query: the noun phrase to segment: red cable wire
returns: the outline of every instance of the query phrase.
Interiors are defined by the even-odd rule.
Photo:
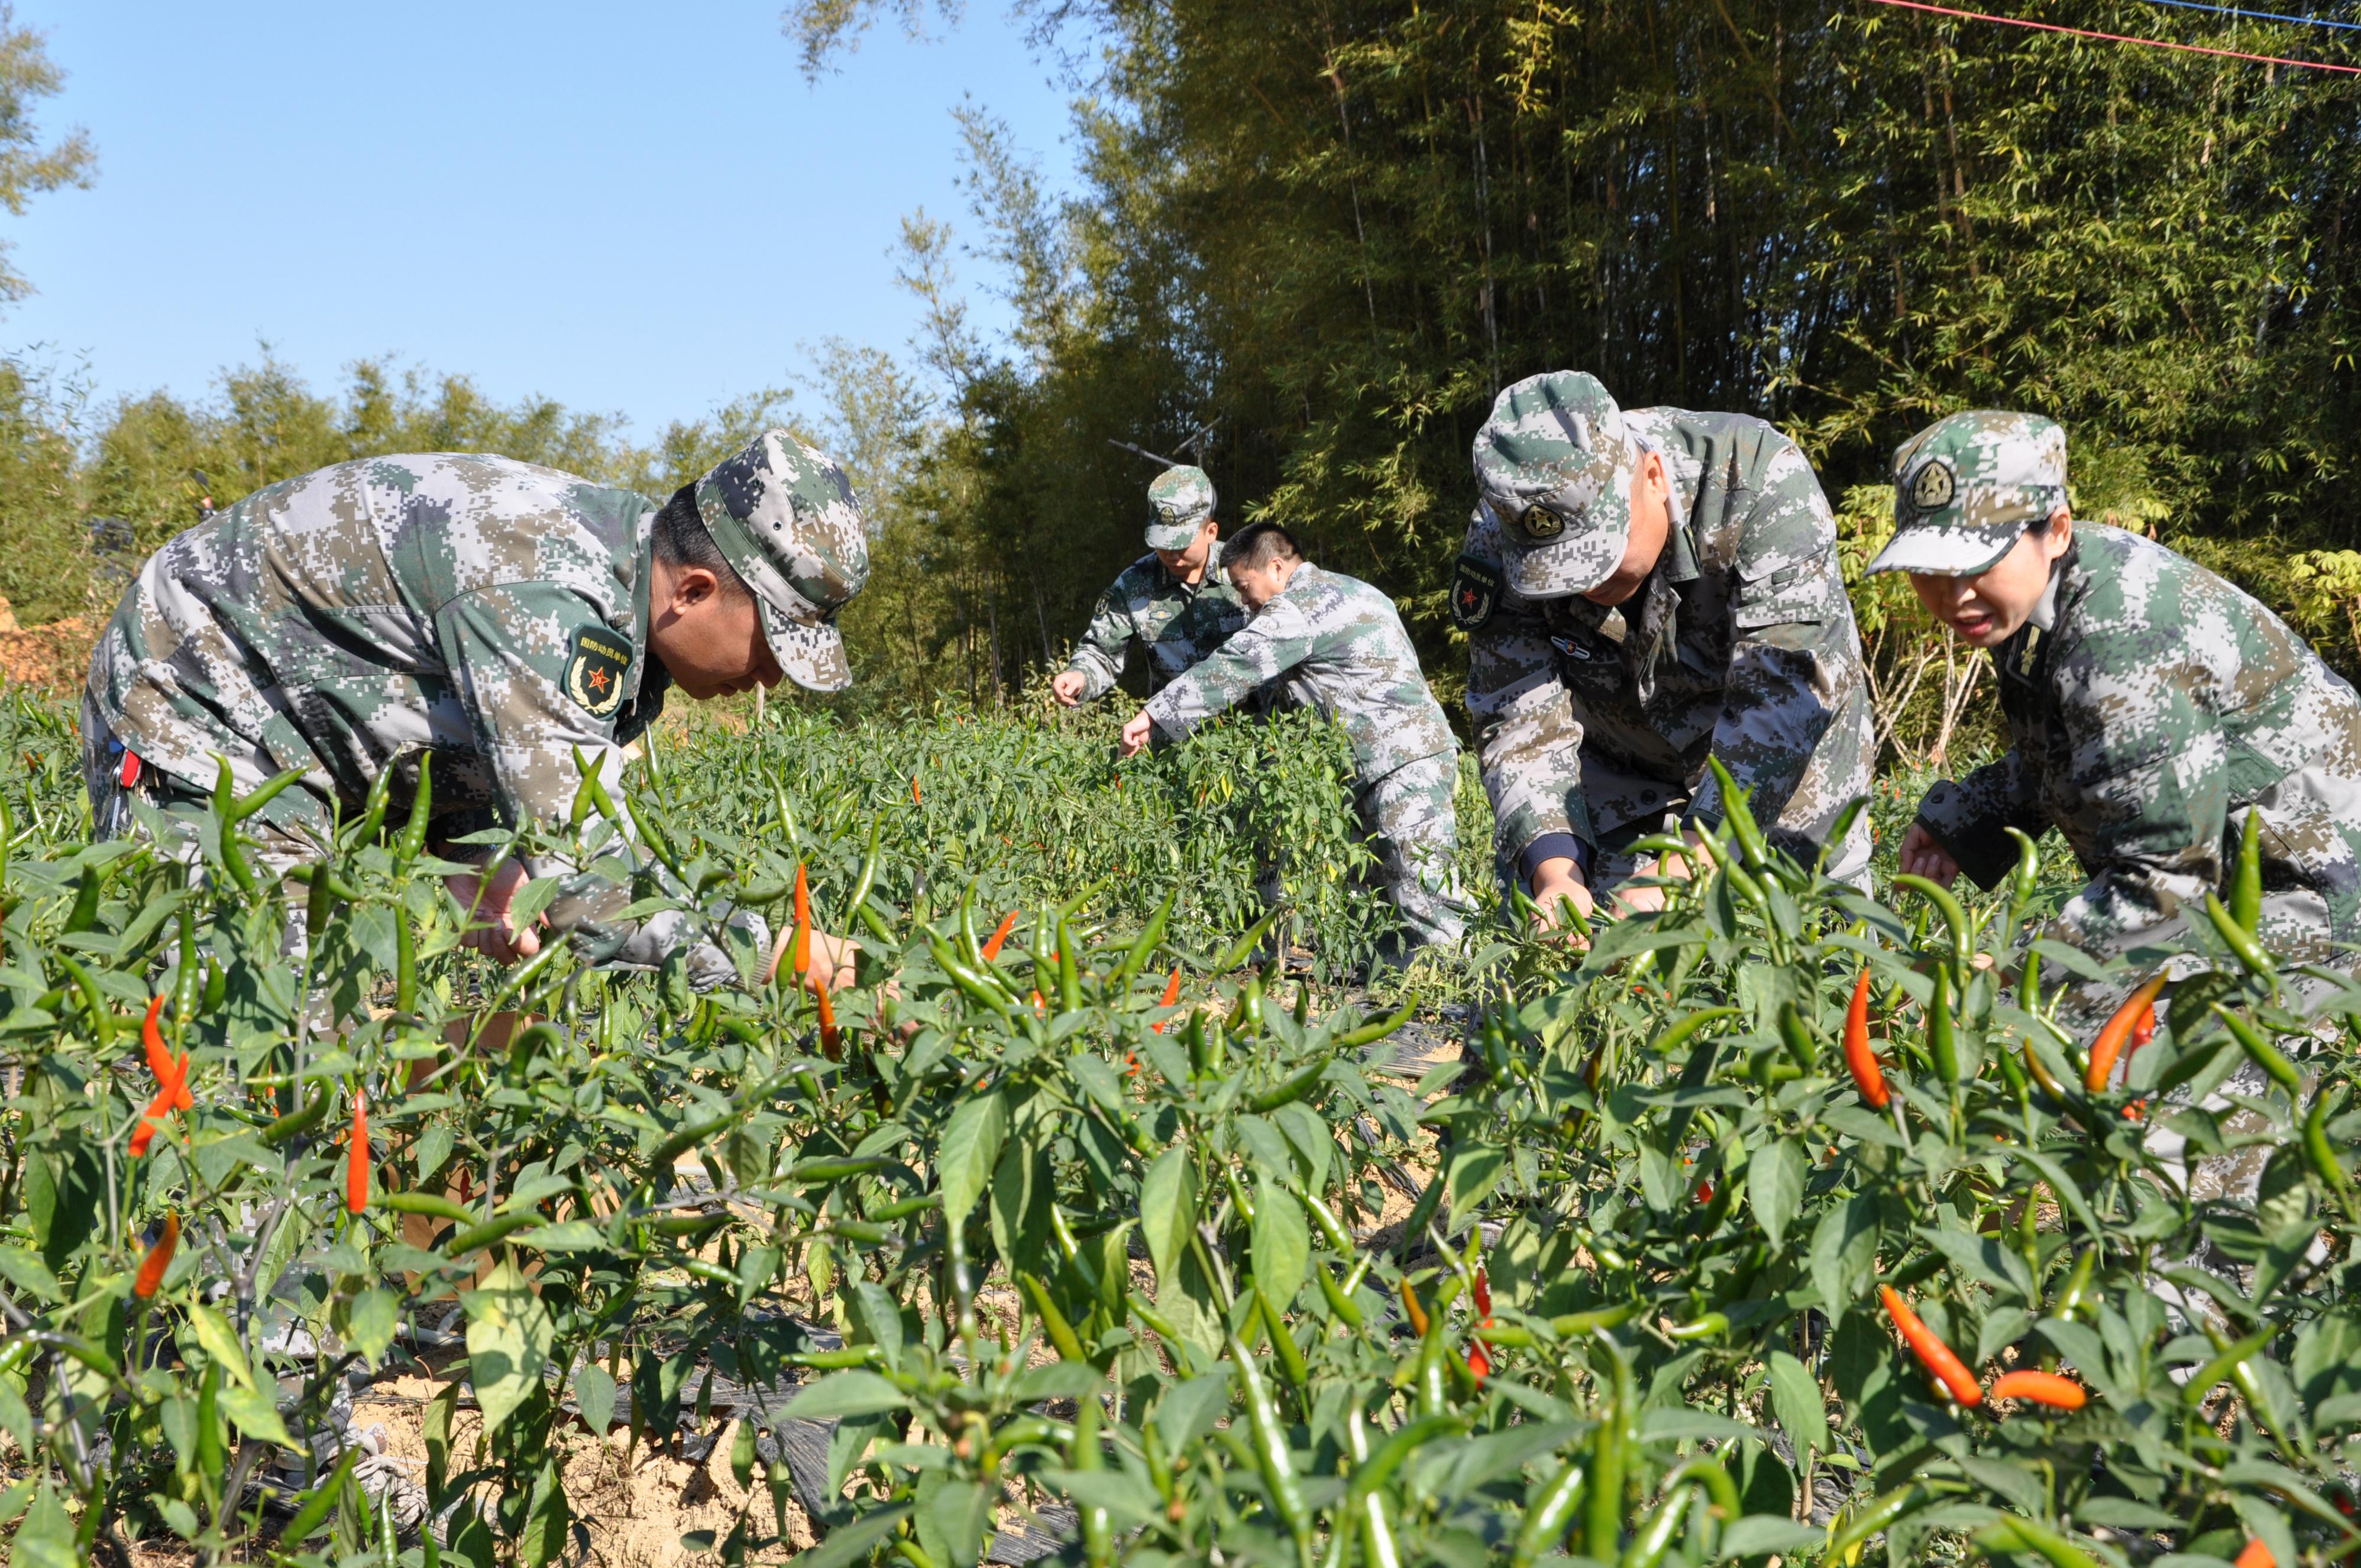
[[[2361,75],[2361,67],[2284,57],[2274,57],[2168,40],[2134,37],[1960,9],[1916,0],[1872,0],[1877,4],[1965,19],[1982,20],[2051,33],[2098,40],[2139,45],[2256,62],[2356,75]]]

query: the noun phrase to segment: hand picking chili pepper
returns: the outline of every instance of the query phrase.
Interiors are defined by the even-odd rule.
[[[167,1213],[164,1219],[161,1234],[148,1249],[135,1277],[133,1291],[135,1298],[141,1300],[150,1299],[156,1295],[174,1256],[180,1238],[181,1223],[176,1213]]]
[[[1974,1376],[1953,1351],[1924,1323],[1894,1288],[1881,1285],[1878,1291],[1886,1311],[1910,1348],[1928,1372],[1938,1380],[1960,1405],[1974,1407],[1982,1401],[1982,1390]]]
[[[1987,1391],[1987,1398],[2021,1399],[2064,1410],[2081,1409],[2088,1400],[2085,1389],[2072,1379],[2054,1373],[2028,1369],[2010,1372],[1998,1377]]]
[[[350,1214],[359,1216],[367,1211],[369,1199],[369,1175],[370,1164],[365,1092],[356,1090],[348,1153],[346,1189],[346,1207]]]
[[[2103,1025],[2092,1043],[2085,1080],[2085,1090],[2094,1093],[2105,1087],[2125,1045],[2146,1014],[2153,1028],[2153,1003],[2169,979],[2160,972],[2152,977],[2130,995]]]
[[[1892,1097],[1868,1037],[1868,1017],[1870,992],[1870,973],[1864,968],[1857,980],[1848,1011],[1842,1045],[1847,1067],[1863,1102],[1874,1109],[1883,1110]]]

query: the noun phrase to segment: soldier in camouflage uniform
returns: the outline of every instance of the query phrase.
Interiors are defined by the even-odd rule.
[[[1451,614],[1471,641],[1467,700],[1498,826],[1496,848],[1503,881],[1523,880],[1548,914],[1561,896],[1587,910],[1591,889],[1675,872],[1627,849],[1642,836],[1719,823],[1722,808],[1706,762],[1719,756],[1775,843],[1809,863],[1826,849],[1830,876],[1865,878],[1870,839],[1859,815],[1840,843],[1826,843],[1844,808],[1868,792],[1874,741],[1859,640],[1837,558],[1833,516],[1802,452],[1768,423],[1745,416],[1657,408],[1625,411],[1587,374],[1558,371],[1528,378],[1501,392],[1472,450],[1479,498],[1452,582]],[[1656,888],[1624,887],[1618,896],[1633,908],[1660,904]]]
[[[1455,870],[1456,741],[1422,675],[1416,653],[1389,597],[1365,582],[1311,565],[1285,529],[1263,522],[1246,528],[1224,550],[1224,564],[1253,619],[1224,644],[1165,686],[1125,728],[1124,754],[1137,753],[1157,731],[1174,740],[1268,685],[1277,687],[1281,704],[1324,711],[1344,728],[1356,757],[1355,808],[1413,946],[1455,943],[1465,929]]]
[[[2119,529],[2073,521],[2068,502],[2065,433],[2051,420],[2016,412],[1973,411],[1949,416],[1901,446],[1894,459],[1896,533],[1868,570],[1905,572],[1932,614],[1993,656],[2013,748],[1998,762],[1927,791],[1902,849],[1903,868],[1947,883],[1960,871],[1990,888],[2016,861],[2006,829],[2061,831],[2088,879],[2048,934],[2101,956],[2171,943],[2213,889],[2226,895],[2246,812],[2260,814],[2266,943],[2300,959],[2350,961],[2361,936],[2361,698],[2292,631],[2257,600],[2165,547]]]
[[[1128,641],[1137,638],[1147,652],[1151,694],[1218,647],[1247,621],[1246,610],[1216,554],[1215,490],[1201,467],[1183,466],[1169,468],[1149,486],[1151,517],[1145,538],[1151,550],[1122,573],[1098,600],[1088,628],[1065,669],[1052,682],[1053,696],[1068,707],[1094,700],[1112,689],[1120,675]]]
[[[838,466],[786,432],[774,429],[664,503],[508,458],[450,455],[384,457],[341,464],[272,486],[173,539],[141,571],[94,649],[83,706],[85,773],[101,834],[170,826],[169,817],[133,806],[202,808],[224,758],[240,795],[291,767],[303,774],[247,827],[280,870],[316,854],[339,817],[357,813],[379,773],[391,768],[397,815],[431,753],[435,841],[494,824],[563,823],[582,781],[576,749],[618,790],[624,748],[656,718],[672,685],[700,700],[791,677],[812,690],[840,690],[851,678],[835,616],[867,577],[866,533],[858,503]],[[630,926],[608,919],[631,894],[583,868],[515,863],[486,894],[485,912],[501,914],[524,874],[567,874],[546,918],[598,963],[653,966],[686,941],[677,912]],[[476,940],[502,959],[536,950],[539,938],[500,920]],[[735,972],[709,943],[691,953],[692,979],[710,985]]]

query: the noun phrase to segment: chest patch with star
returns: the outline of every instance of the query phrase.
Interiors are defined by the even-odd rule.
[[[1497,609],[1502,580],[1499,569],[1489,562],[1468,553],[1457,556],[1450,592],[1449,609],[1454,624],[1465,631],[1479,629],[1489,620]]]
[[[633,653],[631,644],[603,624],[584,625],[573,634],[564,680],[567,694],[592,716],[604,718],[620,708],[625,694],[625,678],[631,668]]]

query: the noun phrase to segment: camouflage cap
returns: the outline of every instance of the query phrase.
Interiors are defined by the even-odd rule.
[[[799,685],[816,691],[841,690],[851,677],[836,614],[863,587],[869,570],[864,519],[846,476],[834,461],[785,430],[774,429],[697,479],[694,492],[701,518],[720,550],[757,598],[766,641],[784,672]]]
[[[1631,528],[1630,487],[1637,454],[1615,400],[1587,373],[1560,371],[1530,377],[1502,390],[1472,445],[1473,466],[1481,499],[1499,520],[1509,584],[1526,598],[1552,598],[1585,592],[1610,576],[1623,559]]]
[[[1151,519],[1144,535],[1150,549],[1178,551],[1187,547],[1213,511],[1216,499],[1213,485],[1202,468],[1191,466],[1177,466],[1167,469],[1148,486]]]
[[[1871,574],[1897,570],[1948,577],[1976,576],[1991,568],[2031,525],[2067,505],[2065,433],[2058,423],[2042,416],[2009,411],[1974,411],[1952,414],[1917,433],[1897,450],[1894,461],[1895,534],[1866,569]]]

